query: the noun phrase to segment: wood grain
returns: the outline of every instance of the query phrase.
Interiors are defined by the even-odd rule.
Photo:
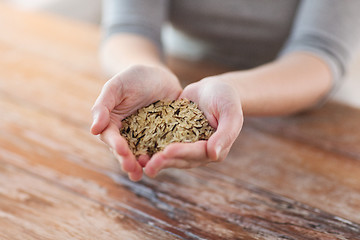
[[[245,125],[229,156],[224,162],[192,170],[167,170],[155,179],[146,178],[138,183],[133,183],[121,172],[119,165],[100,141],[89,134],[90,109],[104,81],[96,59],[100,33],[97,27],[44,14],[22,12],[0,4],[0,27],[5,34],[0,34],[0,130],[0,239],[7,239],[352,239],[360,239],[360,190],[359,131],[356,126],[360,119],[360,110],[337,104],[331,103],[311,113],[292,117],[259,119],[246,119]],[[184,85],[208,75],[224,72],[224,68],[213,64],[191,64],[171,58],[169,63],[183,80]]]
[[[0,189],[0,238],[15,240],[32,239],[37,240],[48,239],[119,239],[119,235],[123,239],[152,239],[156,238],[167,239],[181,239],[167,232],[141,222],[130,217],[124,212],[119,211],[92,200],[87,199],[78,194],[72,193],[54,182],[50,182],[36,175],[29,173],[25,170],[6,164],[2,161],[0,168],[0,182],[2,183]]]
[[[244,128],[240,136],[230,154],[225,164],[214,165],[209,166],[215,171],[234,178],[245,181],[279,194],[327,211],[328,212],[356,222],[360,222],[359,214],[360,200],[360,190],[359,186],[360,168],[360,162],[353,159],[322,150],[315,147],[296,142],[290,141],[281,137],[266,134],[248,126]]]
[[[327,104],[320,109],[313,110],[304,114],[300,114],[296,116],[279,118],[253,119],[250,121],[254,127],[273,134],[280,135],[285,138],[300,142],[306,143],[336,154],[345,155],[356,160],[360,160],[360,129],[358,126],[360,119],[360,112],[356,108],[344,105],[345,104],[335,103]]]
[[[251,238],[260,235],[267,237],[275,237],[284,236],[295,239],[301,236],[306,236],[310,239],[314,237],[338,237],[355,238],[359,232],[360,226],[354,223],[292,200],[271,193],[236,179],[205,168],[192,171],[170,171],[154,181],[149,179],[139,183],[132,183],[113,166],[114,162],[108,154],[94,162],[85,160],[86,148],[77,145],[86,144],[92,148],[100,148],[98,141],[85,141],[89,136],[84,129],[72,128],[69,124],[50,115],[44,116],[41,112],[13,104],[6,104],[6,100],[2,99],[0,107],[8,113],[2,124],[5,129],[9,129],[9,136],[5,136],[0,142],[1,149],[0,156],[5,161],[27,170],[52,182],[56,182],[63,187],[125,213],[139,221],[147,222],[172,233],[185,238],[205,238],[210,239],[215,237],[219,239],[244,238]],[[60,130],[71,129],[65,135],[81,142],[73,141],[74,145],[68,146],[70,150],[59,147],[65,145],[63,136],[57,136],[58,131],[52,130],[54,125]],[[44,123],[40,132],[38,128],[38,122],[22,121],[22,119],[33,119]],[[108,166],[99,166],[98,161],[102,162]],[[16,152],[11,149],[21,146]],[[217,233],[211,230],[218,229]]]

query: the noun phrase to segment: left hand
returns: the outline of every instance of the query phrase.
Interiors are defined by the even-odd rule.
[[[230,149],[240,132],[243,122],[243,117],[239,94],[231,84],[221,79],[221,77],[214,76],[202,79],[201,81],[188,85],[183,91],[179,98],[185,98],[193,101],[198,104],[198,107],[203,111],[211,126],[215,128],[216,132],[212,135],[208,141],[200,141],[193,143],[173,143],[168,146],[161,152],[156,153],[146,164],[145,168],[145,172],[149,177],[154,177],[158,174],[160,170],[168,168],[194,168],[212,162],[219,162],[225,159]]]

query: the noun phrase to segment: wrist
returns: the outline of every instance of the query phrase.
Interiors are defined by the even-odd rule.
[[[325,64],[319,59],[311,55],[303,53],[295,53],[270,63],[249,70],[230,72],[217,76],[224,81],[235,87],[242,101],[243,109],[245,115],[267,116],[272,115],[286,115],[291,114],[305,110],[318,103],[328,92],[331,86],[331,75]]]
[[[105,41],[101,47],[99,55],[101,64],[105,73],[110,77],[123,70],[135,65],[138,65],[165,67],[165,66],[161,59],[159,51],[155,45],[149,40],[143,37],[132,34],[119,34],[111,37]]]

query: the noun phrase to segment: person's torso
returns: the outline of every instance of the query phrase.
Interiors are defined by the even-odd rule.
[[[299,0],[195,0],[170,0],[169,20],[178,29],[197,39],[204,41],[210,45],[212,50],[208,54],[215,58],[226,63],[234,65],[243,65],[243,67],[251,67],[274,59],[286,40],[290,32],[299,2]]]

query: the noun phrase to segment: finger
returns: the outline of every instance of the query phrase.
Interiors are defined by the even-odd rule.
[[[219,158],[224,155],[223,151],[224,152],[228,151],[238,136],[242,127],[243,121],[243,117],[242,113],[241,106],[237,104],[235,104],[225,109],[220,109],[219,112],[218,124],[217,128],[215,132],[208,141],[207,147],[207,151],[208,155],[211,159],[215,161],[220,161],[224,159]]]
[[[193,83],[186,86],[178,98],[179,99],[188,99],[198,103],[199,98],[197,90],[197,86],[199,83],[197,82],[195,83]]]
[[[157,175],[160,170],[167,168],[189,168],[196,167],[203,164],[208,162],[206,152],[206,141],[200,141],[195,143],[173,143],[166,147],[164,151],[154,155],[146,165],[145,169],[145,173],[149,176],[153,177]]]
[[[135,182],[140,181],[142,177],[143,173],[143,172],[142,168],[141,171],[133,172],[128,173],[129,179]]]
[[[133,155],[126,156],[122,156],[116,153],[115,150],[112,149],[112,151],[115,157],[119,162],[123,171],[130,173],[134,173],[134,174],[138,173],[142,173],[142,168],[139,163],[137,163]],[[134,163],[136,164],[131,164]]]
[[[92,126],[91,126],[90,130],[93,135],[97,135],[101,133],[106,127],[109,123],[110,122],[110,118],[109,113],[110,115],[109,109],[104,106],[99,104],[99,105],[94,106],[92,110],[93,118]]]
[[[109,80],[104,86],[100,94],[94,104],[92,108],[92,112],[93,122],[91,128],[91,133],[95,135],[99,134],[106,128],[110,121],[110,114],[111,112],[114,108],[116,104],[116,100],[119,96],[118,91],[118,87],[110,82],[113,80]]]
[[[189,161],[200,161],[207,158],[207,152],[206,154],[207,146],[207,141],[196,141],[198,142],[190,143],[174,143],[169,145],[165,148],[163,153],[165,157],[170,158],[178,158],[183,159]]]
[[[120,135],[118,127],[114,124],[110,123],[108,127],[104,130],[100,136],[102,140],[103,141],[111,148],[112,148],[114,152],[113,151],[114,154],[118,159],[124,171],[129,172],[140,171],[137,169],[141,168],[140,164],[137,162],[135,157],[129,149],[127,141]]]
[[[110,148],[114,149],[117,153],[118,154],[122,156],[126,156],[130,154],[130,150],[127,142],[120,134],[119,128],[114,123],[110,122],[110,123],[106,129],[101,133],[100,138],[103,142],[105,142]]]
[[[138,157],[138,161],[141,166],[144,167],[145,167],[147,163],[150,159],[151,158],[147,155],[142,155]]]
[[[135,170],[130,172],[125,170],[124,169],[124,162],[126,163],[125,157],[123,157],[119,155],[112,149],[112,151],[115,157],[119,162],[123,171],[128,172],[128,174],[129,178],[133,181],[138,181],[142,178],[143,172],[142,167],[138,164],[137,163]]]
[[[189,166],[188,162],[182,159],[171,159],[164,157],[162,153],[158,153],[153,156],[153,157],[148,163],[144,170],[145,173],[150,177],[156,177],[156,176],[160,171],[160,170],[168,168],[189,168]]]

